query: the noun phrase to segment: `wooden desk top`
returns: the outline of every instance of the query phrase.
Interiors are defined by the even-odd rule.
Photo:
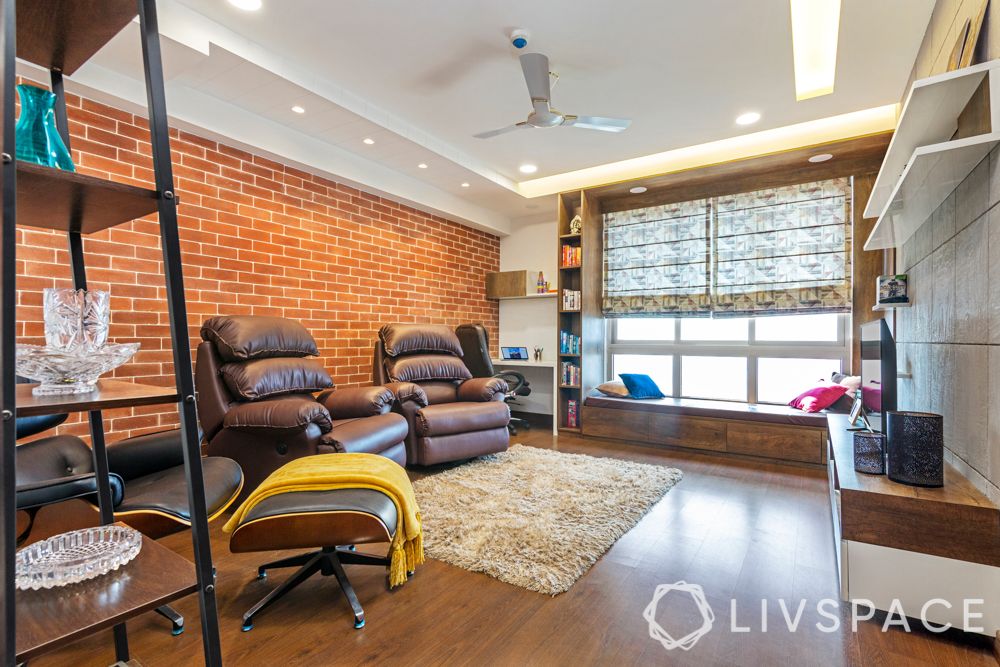
[[[843,539],[863,542],[996,566],[1000,566],[1000,509],[993,503],[953,466],[945,464],[945,486],[938,488],[915,487],[895,482],[884,476],[856,472],[853,463],[853,432],[848,431],[848,415],[832,414],[828,416],[831,465],[835,466],[834,480],[841,497],[841,526]]]

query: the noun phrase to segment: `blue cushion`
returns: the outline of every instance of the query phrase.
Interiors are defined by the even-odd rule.
[[[649,375],[641,374],[636,374],[624,373],[619,376],[628,389],[631,397],[635,399],[657,399],[665,397],[656,384]]]

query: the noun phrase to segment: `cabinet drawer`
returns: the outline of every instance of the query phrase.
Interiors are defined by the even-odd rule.
[[[822,451],[824,430],[768,424],[746,424],[735,422],[729,422],[727,440],[729,452],[811,463],[822,463],[824,459]]]
[[[682,415],[656,414],[651,414],[649,422],[649,441],[653,443],[719,451],[726,451],[726,427],[725,422]]]
[[[589,436],[648,442],[649,435],[649,421],[650,413],[636,411],[591,407],[585,405],[582,409],[582,431],[584,435]]]

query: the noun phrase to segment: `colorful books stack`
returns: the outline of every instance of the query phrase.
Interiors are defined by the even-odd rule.
[[[565,268],[572,267],[578,267],[582,265],[582,248],[579,246],[566,245],[562,245],[561,266]]]
[[[564,386],[579,386],[580,382],[580,367],[572,362],[562,362],[561,367],[562,372],[561,379],[561,384]]]
[[[569,399],[567,402],[567,427],[572,428],[578,428],[578,401],[574,399]]]
[[[573,311],[580,310],[581,306],[581,292],[578,290],[563,289],[562,310],[567,311]]]
[[[560,331],[560,354],[580,354],[581,337],[570,332],[564,331]]]

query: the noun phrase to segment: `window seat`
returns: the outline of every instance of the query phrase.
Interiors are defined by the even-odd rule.
[[[752,404],[709,400],[671,398],[644,400],[609,397],[594,392],[586,398],[581,410],[582,433],[586,436],[618,439],[658,445],[674,446],[802,463],[821,464],[826,463],[826,413],[805,413],[786,406]]]

